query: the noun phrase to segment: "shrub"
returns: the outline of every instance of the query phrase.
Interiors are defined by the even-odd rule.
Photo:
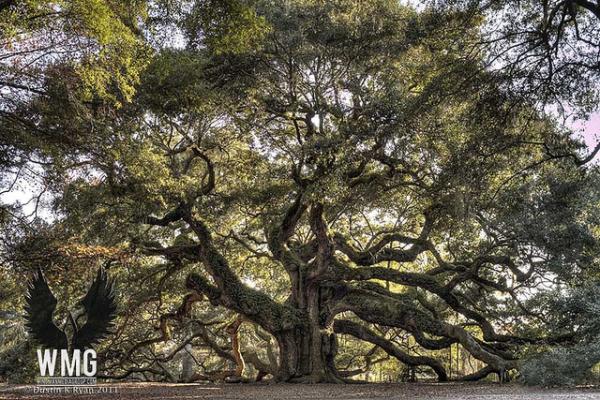
[[[556,348],[535,356],[529,359],[523,363],[520,369],[521,377],[524,383],[528,385],[551,386],[572,386],[584,382],[589,375],[592,367],[600,361],[600,345],[596,344],[590,344],[567,348]]]

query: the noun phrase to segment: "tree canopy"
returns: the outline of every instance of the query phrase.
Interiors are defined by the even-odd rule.
[[[593,314],[598,283],[599,175],[593,152],[547,108],[564,100],[585,115],[598,104],[589,89],[597,83],[592,42],[576,55],[563,53],[564,41],[592,41],[578,32],[596,16],[584,14],[576,1],[544,6],[548,15],[540,22],[525,17],[517,21],[536,25],[545,41],[526,48],[540,64],[523,64],[528,56],[508,50],[514,41],[530,41],[520,26],[490,41],[490,16],[534,11],[499,1],[489,4],[435,3],[416,8],[393,0],[185,1],[137,2],[0,1],[1,40],[9,45],[0,54],[0,136],[3,194],[20,187],[37,194],[30,205],[3,203],[0,305],[0,338],[7,361],[32,349],[32,342],[18,339],[24,287],[19,283],[41,266],[65,307],[76,300],[101,264],[117,282],[120,306],[116,332],[102,346],[101,377],[119,379],[137,375],[153,380],[260,379],[266,376],[289,382],[341,382],[367,374],[373,365],[397,369],[400,364],[441,381],[480,379],[494,372],[504,379],[532,370],[548,352],[580,351],[596,341],[599,325]],[[462,354],[463,369],[452,377],[452,356]],[[169,365],[180,358],[187,366],[177,375]],[[578,367],[585,373],[600,357],[598,350],[591,363]],[[189,354],[197,363],[189,372]],[[49,217],[35,215],[43,207]]]

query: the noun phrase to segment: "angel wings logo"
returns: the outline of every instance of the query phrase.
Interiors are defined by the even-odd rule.
[[[41,378],[37,382],[46,385],[95,384],[95,377],[97,368],[96,353],[93,347],[109,334],[115,317],[117,308],[115,300],[114,284],[103,269],[99,269],[95,278],[84,297],[63,318],[62,328],[55,325],[53,317],[57,304],[57,299],[53,294],[42,271],[38,270],[29,284],[25,310],[28,330],[31,336],[41,347],[37,351],[38,362]],[[61,379],[51,380],[60,370]]]

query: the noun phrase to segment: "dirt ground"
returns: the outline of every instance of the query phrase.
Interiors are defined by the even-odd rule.
[[[0,399],[63,399],[70,398],[115,400],[120,399],[216,399],[225,400],[250,399],[255,400],[264,399],[268,400],[341,399],[409,399],[413,400],[432,399],[459,400],[481,399],[490,400],[556,400],[579,399],[600,399],[600,388],[552,389],[529,388],[511,384],[369,384],[343,385],[302,385],[280,384],[227,384],[221,385],[205,384],[172,385],[158,384],[103,384],[93,388],[93,394],[63,389],[60,393],[39,393],[40,389],[30,385],[26,386],[0,385]]]

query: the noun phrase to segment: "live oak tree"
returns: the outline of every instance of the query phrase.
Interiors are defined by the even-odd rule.
[[[581,162],[583,144],[538,110],[528,90],[507,92],[501,75],[484,67],[485,59],[467,51],[480,41],[480,25],[473,19],[467,28],[456,14],[416,10],[389,0],[327,2],[299,0],[282,2],[258,1],[244,9],[227,2],[215,5],[210,18],[184,8],[175,26],[182,28],[181,45],[156,49],[141,76],[132,101],[117,105],[99,96],[92,101],[68,90],[77,77],[48,76],[51,93],[34,97],[16,112],[30,123],[19,126],[28,134],[59,139],[59,151],[43,154],[55,197],[55,228],[86,246],[101,246],[129,254],[133,266],[157,265],[181,307],[160,321],[166,339],[169,321],[186,319],[199,304],[221,307],[239,316],[227,329],[234,339],[241,323],[255,325],[272,337],[279,354],[266,361],[244,354],[261,373],[287,382],[343,382],[346,374],[335,361],[342,334],[373,344],[405,365],[430,367],[440,381],[449,379],[444,364],[432,356],[409,354],[384,334],[388,327],[408,333],[421,349],[436,350],[459,346],[486,366],[465,379],[478,379],[494,372],[505,378],[509,371],[518,370],[525,349],[580,341],[577,325],[551,326],[552,302],[542,299],[550,291],[597,279],[598,179],[596,166]],[[253,36],[231,31],[230,10],[247,24]],[[221,356],[241,365],[235,340],[231,352],[211,346]],[[151,292],[154,284],[144,278],[139,288]],[[134,268],[126,270],[133,285]],[[121,290],[139,290],[130,284]]]

